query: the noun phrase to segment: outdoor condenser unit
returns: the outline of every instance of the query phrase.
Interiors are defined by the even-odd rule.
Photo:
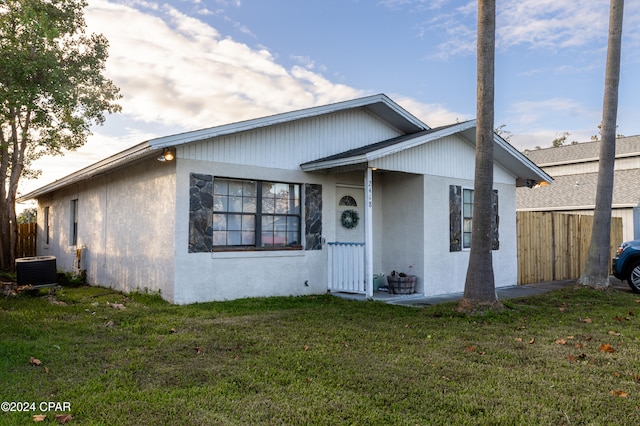
[[[30,285],[34,287],[40,287],[53,286],[57,284],[57,269],[55,256],[38,256],[34,257],[16,258],[17,286]]]

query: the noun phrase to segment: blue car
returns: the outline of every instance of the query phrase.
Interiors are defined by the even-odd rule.
[[[616,257],[613,258],[612,263],[612,271],[614,276],[621,280],[626,280],[633,291],[640,294],[640,240],[633,240],[622,243],[618,248]]]

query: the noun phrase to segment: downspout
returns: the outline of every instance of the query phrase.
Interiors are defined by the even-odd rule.
[[[365,230],[365,271],[366,293],[366,298],[373,298],[373,219],[373,210],[372,206],[373,196],[372,173],[373,169],[369,166],[366,171],[364,184],[365,188],[365,218],[364,222]]]

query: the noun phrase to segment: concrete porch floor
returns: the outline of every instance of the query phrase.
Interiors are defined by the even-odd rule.
[[[405,306],[420,307],[449,302],[457,301],[462,298],[463,293],[458,293],[430,296],[426,296],[420,294],[397,295],[381,291],[376,291],[371,300],[376,301]],[[574,285],[577,280],[565,280],[504,287],[495,289],[499,300],[503,300],[542,294],[551,291]],[[349,300],[354,300],[363,301],[368,300],[365,295],[333,292],[332,295]],[[630,286],[612,276],[610,278],[611,286],[620,291],[631,292]]]

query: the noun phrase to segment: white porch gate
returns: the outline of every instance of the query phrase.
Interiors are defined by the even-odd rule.
[[[366,294],[365,263],[365,243],[339,242],[328,242],[328,290],[336,292],[346,292],[351,293]]]

